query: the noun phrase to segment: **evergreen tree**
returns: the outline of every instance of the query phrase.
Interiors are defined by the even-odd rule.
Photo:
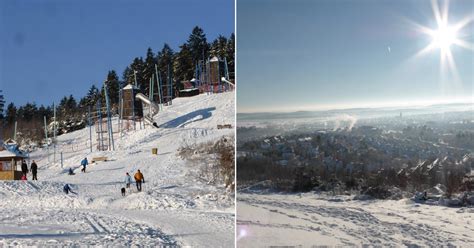
[[[221,35],[219,35],[213,42],[210,49],[210,55],[212,56],[216,56],[221,59],[227,57],[228,53],[228,42],[227,38]]]
[[[48,120],[53,116],[52,108],[50,106],[46,107],[43,105],[41,105],[38,109],[37,116],[36,118],[41,121],[42,121],[45,115]]]
[[[66,109],[69,113],[73,113],[72,114],[76,112],[77,104],[76,100],[75,99],[72,94],[68,97],[66,104]]]
[[[184,44],[180,46],[180,50],[181,51],[176,54],[173,66],[175,74],[175,77],[178,82],[192,79],[194,75],[194,63],[192,57],[191,52],[187,44]]]
[[[149,93],[149,84],[150,80],[155,73],[155,64],[157,64],[157,61],[153,52],[151,48],[148,48],[145,61],[144,71],[143,75],[144,79],[144,88],[143,86],[144,91],[141,91],[147,94]]]
[[[228,40],[227,47],[227,53],[226,57],[228,65],[228,69],[230,78],[233,79],[235,78],[235,36],[233,32]]]
[[[14,123],[16,119],[17,115],[17,109],[12,101],[10,104],[8,104],[6,111],[6,121],[7,125],[10,125]]]
[[[67,108],[68,102],[68,97],[64,96],[61,100],[59,104],[56,106],[57,116],[58,119],[62,119],[66,118],[69,112]]]
[[[122,77],[124,85],[121,85],[122,89],[125,85],[130,84],[134,84],[134,79],[133,70],[128,66],[127,66],[124,71],[122,75]]]
[[[98,88],[94,85],[92,85],[89,90],[87,94],[83,103],[84,104],[86,104],[83,106],[90,106],[94,107],[96,103],[100,98],[100,96]]]
[[[173,51],[168,44],[165,43],[162,49],[158,54],[158,59],[157,57],[158,64],[158,68],[161,75],[162,89],[162,94],[165,98],[165,96],[170,96],[169,93],[170,91],[169,86],[169,79],[170,73],[173,74],[173,61],[174,53]],[[173,92],[172,88],[171,92]]]
[[[206,59],[208,57],[208,53],[209,45],[208,45],[206,37],[203,30],[200,27],[196,26],[192,31],[192,32],[188,39],[187,44],[190,50],[193,61],[195,63],[200,60]]]
[[[108,93],[111,105],[113,105],[118,104],[119,100],[119,92],[120,90],[119,79],[115,70],[112,70],[108,72],[107,78],[107,82]]]
[[[136,74],[136,81],[139,88],[143,93],[145,82],[145,80],[143,75],[145,66],[145,64],[141,56],[140,58],[136,57],[133,62],[130,66],[131,70],[132,84],[135,84],[135,76]],[[135,71],[135,75],[134,74]]]
[[[33,120],[33,119],[36,115],[37,109],[37,107],[35,103],[26,103],[25,105],[20,107],[18,110],[17,115],[18,119],[19,119],[23,121],[28,121],[26,122]]]

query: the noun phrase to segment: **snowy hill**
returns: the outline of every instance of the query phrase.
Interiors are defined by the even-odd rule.
[[[90,151],[88,146],[89,136],[89,128],[58,136],[57,163],[52,163],[53,155],[47,156],[47,149],[41,149],[30,154],[31,159],[36,161],[39,167],[38,176],[39,181],[16,182],[0,181],[0,206],[2,210],[0,221],[0,244],[19,245],[95,245],[99,244],[122,245],[153,245],[232,246],[234,237],[234,195],[226,189],[224,185],[211,185],[199,178],[199,166],[178,156],[178,149],[184,146],[216,141],[223,136],[234,137],[234,129],[217,129],[217,125],[228,124],[235,126],[234,103],[234,92],[206,95],[175,99],[171,106],[166,106],[154,119],[160,128],[148,127],[142,130],[137,123],[137,130],[125,132],[122,137],[115,136],[115,151]],[[137,169],[141,169],[145,179],[142,192],[138,192],[133,184],[124,198],[120,193],[120,188],[124,187],[125,172],[129,172],[133,176]],[[90,164],[85,174],[81,172],[79,166],[82,159],[86,156],[89,160],[99,156],[106,156],[109,161]],[[68,182],[76,194],[64,194],[61,187]],[[63,152],[63,169],[59,161],[59,151]],[[70,176],[66,171],[70,168],[74,169],[75,175]],[[158,148],[158,155],[152,155],[151,148]]]
[[[409,199],[397,200],[369,200],[363,201],[353,200],[351,196],[331,196],[312,193],[294,194],[267,194],[260,192],[238,192],[238,214],[237,228],[238,246],[247,247],[278,246],[311,247],[309,246],[361,247],[471,247],[474,242],[473,231],[474,209],[469,207],[457,208],[452,208],[441,206],[431,206],[424,204],[416,204]]]

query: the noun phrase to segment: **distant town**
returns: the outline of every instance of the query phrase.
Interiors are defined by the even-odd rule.
[[[246,133],[259,133],[263,135],[254,139],[246,139],[238,141],[238,150],[239,182],[251,182],[272,179],[276,182],[286,182],[283,187],[294,187],[298,172],[306,177],[307,185],[303,188],[309,189],[329,181],[335,182],[353,188],[384,185],[416,190],[423,190],[439,184],[451,187],[453,192],[459,190],[465,181],[473,176],[471,171],[474,171],[474,120],[469,118],[469,112],[456,112],[452,113],[414,115],[405,117],[401,115],[394,117],[369,118],[360,120],[356,123],[349,118],[335,123],[329,127],[327,122],[319,125],[307,121],[301,124],[292,124],[293,129],[288,130],[289,125],[267,127],[247,126],[238,128],[239,137],[246,137]],[[272,135],[264,135],[267,130]]]

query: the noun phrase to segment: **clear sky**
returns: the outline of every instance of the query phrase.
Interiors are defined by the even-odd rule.
[[[0,0],[0,87],[4,92],[7,103],[24,104],[28,101],[48,105],[54,101],[58,102],[64,95],[72,94],[78,98],[84,96],[92,84],[101,86],[109,70],[115,69],[120,77],[126,66],[131,63],[134,57],[145,56],[147,47],[151,47],[155,53],[162,48],[165,41],[175,50],[186,41],[194,26],[200,26],[211,41],[220,34],[229,37],[234,30],[234,0],[162,0],[158,1],[92,0]]]
[[[453,70],[441,70],[440,61],[440,49],[436,47],[428,52],[415,56],[420,51],[433,42],[433,37],[421,31],[419,25],[432,29],[438,29],[431,2],[418,0],[358,0],[237,0],[237,48],[238,92],[237,96],[238,112],[288,111],[404,104],[459,100],[473,101],[474,83],[474,51],[455,45],[450,46],[457,70],[457,79]],[[455,24],[474,14],[474,0],[452,0],[449,5],[448,24]],[[456,37],[470,43],[474,42],[474,23],[470,22],[457,33]],[[438,2],[441,9],[444,3]]]

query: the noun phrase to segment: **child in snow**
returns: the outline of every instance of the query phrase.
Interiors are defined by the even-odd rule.
[[[145,182],[144,179],[143,175],[140,171],[139,169],[136,174],[135,173],[134,178],[136,182],[137,190],[140,191],[142,190],[142,186],[141,188],[142,182],[144,183]]]
[[[69,194],[69,192],[74,193],[72,194],[76,194],[76,193],[72,191],[70,186],[68,185],[70,184],[65,184],[63,188],[63,190],[65,194]]]
[[[75,174],[72,169],[73,168],[69,168],[68,176],[69,175],[75,175]]]
[[[127,171],[125,178],[126,188],[130,188],[131,180],[132,180],[131,177]]]
[[[80,170],[85,173],[86,171],[86,167],[88,164],[88,162],[87,157],[85,158],[81,161],[81,165],[84,167]]]

